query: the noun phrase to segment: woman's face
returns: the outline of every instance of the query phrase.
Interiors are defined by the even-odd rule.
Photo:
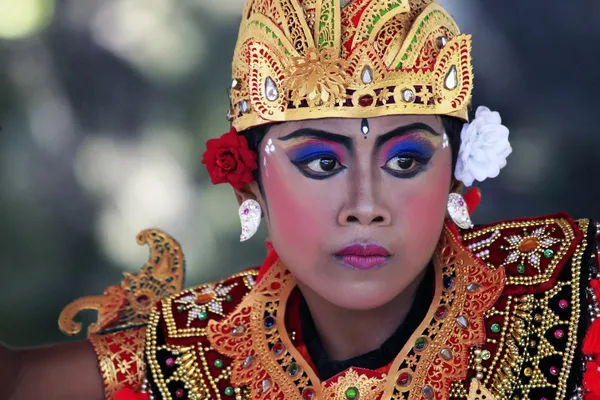
[[[272,126],[262,142],[259,158],[265,196],[258,199],[264,211],[272,243],[284,264],[303,285],[333,304],[347,309],[366,310],[379,307],[391,301],[422,273],[433,253],[442,230],[451,183],[452,161],[451,150],[440,119],[434,116],[391,116],[368,119],[369,133],[363,134],[362,119],[328,119],[291,122]]]

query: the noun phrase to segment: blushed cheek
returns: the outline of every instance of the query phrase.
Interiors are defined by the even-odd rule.
[[[451,166],[448,165],[442,168],[436,168],[431,171],[427,178],[420,182],[418,186],[408,191],[404,200],[404,205],[401,220],[405,221],[411,232],[407,238],[416,248],[425,246],[430,247],[438,241],[438,233],[443,223],[445,217],[447,200],[450,187]]]
[[[273,243],[285,244],[286,249],[291,251],[294,246],[307,252],[317,248],[318,233],[328,230],[326,226],[330,218],[325,217],[327,200],[318,195],[323,193],[315,193],[314,183],[319,181],[312,182],[288,165],[281,165],[281,161],[271,158],[269,167],[268,176],[263,183],[268,207],[270,232]],[[283,249],[277,249],[279,253]]]

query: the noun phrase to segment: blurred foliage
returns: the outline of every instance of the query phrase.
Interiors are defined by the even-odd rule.
[[[200,161],[206,140],[227,131],[225,90],[230,81],[230,63],[243,1],[169,0],[0,0],[0,155],[0,269],[0,339],[14,345],[32,345],[63,340],[55,322],[63,306],[79,296],[100,294],[106,286],[119,282],[121,271],[135,272],[147,257],[147,249],[136,246],[136,232],[149,227],[160,227],[175,236],[182,244],[189,265],[187,285],[199,284],[260,263],[264,251],[261,237],[239,245],[237,205],[229,187],[212,187]],[[514,152],[500,178],[483,184],[483,202],[475,217],[477,223],[512,217],[566,211],[579,218],[600,216],[600,188],[597,184],[600,150],[597,110],[600,100],[593,90],[599,82],[599,53],[592,50],[600,38],[600,3],[568,7],[539,0],[491,2],[472,0],[442,0],[465,31],[473,34],[477,84],[474,101],[500,111],[511,130]]]

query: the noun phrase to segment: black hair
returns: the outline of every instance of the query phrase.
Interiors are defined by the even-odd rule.
[[[461,142],[460,138],[462,129],[465,122],[459,118],[447,116],[440,116],[445,132],[448,137],[452,152],[452,171],[454,171]],[[259,154],[259,150],[263,139],[270,127],[274,126],[276,124],[268,124],[248,129],[240,133],[247,139],[249,148]],[[262,192],[262,186],[260,172],[260,162],[259,164],[259,168],[253,172],[254,178],[258,184],[261,192]]]

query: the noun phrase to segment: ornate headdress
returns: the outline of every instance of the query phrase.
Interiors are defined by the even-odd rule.
[[[403,114],[429,114],[454,116],[466,121],[473,84],[471,60],[471,36],[461,34],[452,17],[433,0],[247,0],[233,59],[230,120],[237,132],[271,122],[301,120],[332,117],[361,118]]]
[[[221,138],[210,141],[203,159],[214,183],[230,183],[237,188],[253,180],[251,172],[257,168],[256,156],[247,155],[245,138],[236,138],[238,132],[267,123],[326,118],[367,118],[390,115],[411,114],[447,115],[467,121],[473,85],[473,74],[471,62],[471,35],[462,35],[451,16],[433,0],[247,0],[233,59],[229,117],[233,130]],[[455,176],[467,186],[498,175],[512,149],[508,140],[509,132],[502,122],[499,114],[481,106],[473,122],[463,126]]]

